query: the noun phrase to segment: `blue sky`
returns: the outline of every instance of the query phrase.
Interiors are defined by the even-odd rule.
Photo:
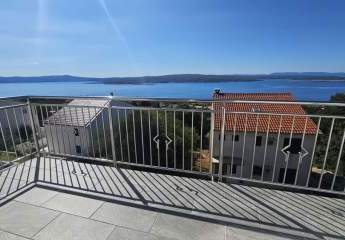
[[[221,74],[244,73],[267,73],[281,71],[345,71],[345,0],[154,0],[0,0],[0,75],[5,76],[20,75],[24,76],[62,74],[103,77],[108,76],[132,76],[183,73]]]

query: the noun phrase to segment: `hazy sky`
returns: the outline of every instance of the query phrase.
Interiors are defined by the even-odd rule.
[[[267,73],[281,71],[345,71],[345,0],[120,0],[0,0],[0,76],[17,75],[36,75],[69,74],[87,76],[130,76],[181,73],[229,74],[234,73]]]

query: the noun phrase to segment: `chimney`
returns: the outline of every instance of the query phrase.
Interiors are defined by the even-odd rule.
[[[221,93],[221,89],[220,88],[216,88],[215,90],[214,88],[214,94],[220,95],[219,94]]]

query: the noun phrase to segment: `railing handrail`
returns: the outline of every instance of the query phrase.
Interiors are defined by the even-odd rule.
[[[197,99],[175,98],[161,98],[157,97],[157,98],[153,97],[149,98],[134,97],[114,96],[33,96],[29,95],[27,96],[20,96],[4,97],[0,97],[0,100],[19,99],[27,98],[28,99],[52,99],[50,100],[57,99],[55,100],[62,99],[110,99],[116,101],[124,101],[159,102],[164,102],[187,103],[210,103],[208,104],[217,103],[237,103],[260,104],[281,104],[302,105],[327,106],[345,107],[345,103],[341,102],[317,101],[273,101],[275,100],[270,101],[264,100],[266,101],[256,100],[229,100],[223,99],[219,100],[207,99]]]

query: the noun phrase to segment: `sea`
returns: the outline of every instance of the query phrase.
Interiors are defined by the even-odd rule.
[[[340,93],[345,93],[345,81],[311,80],[286,80],[282,79],[268,80],[263,79],[257,81],[235,82],[199,83],[165,83],[143,84],[111,84],[80,82],[63,82],[7,83],[0,83],[0,97],[28,95],[47,96],[108,96],[112,93],[116,96],[131,97],[154,98],[176,98],[199,99],[210,99],[214,90],[219,89],[224,92],[243,93],[266,92],[270,93],[275,92],[290,92],[295,96],[296,100],[305,101],[328,101],[333,94]]]

